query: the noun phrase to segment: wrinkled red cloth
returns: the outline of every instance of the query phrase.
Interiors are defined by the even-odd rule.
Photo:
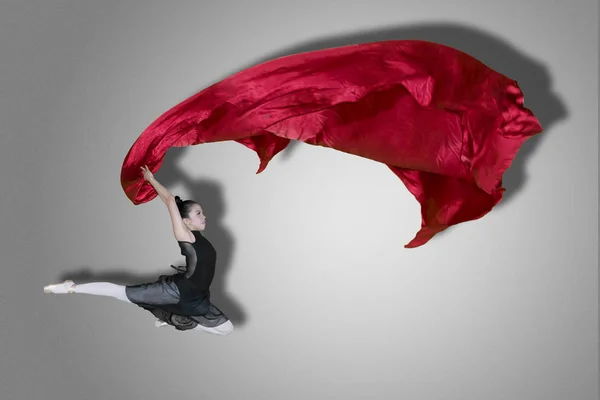
[[[482,217],[500,201],[503,194],[502,177],[526,138],[543,131],[533,112],[523,106],[523,94],[515,81],[491,69],[476,59],[456,49],[428,41],[406,40],[367,43],[296,54],[269,61],[241,71],[201,91],[167,111],[146,128],[127,154],[122,167],[121,182],[126,195],[135,205],[148,202],[158,194],[144,179],[139,168],[146,164],[153,173],[159,169],[168,148],[196,145],[202,143],[234,140],[255,151],[260,159],[259,173],[265,169],[269,161],[293,140],[330,148],[384,163],[398,176],[421,205],[422,225],[415,238],[404,247],[416,247],[424,244],[437,233],[452,225]]]

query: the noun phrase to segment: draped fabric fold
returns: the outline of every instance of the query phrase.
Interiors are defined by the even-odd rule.
[[[525,140],[543,130],[531,110],[524,107],[524,97],[517,82],[495,71],[466,53],[440,44],[424,41],[408,40],[366,43],[296,54],[269,61],[241,71],[199,92],[165,112],[145,129],[126,155],[121,172],[121,184],[128,198],[135,204],[147,203],[158,194],[140,173],[140,166],[147,165],[153,173],[159,169],[168,149],[220,141],[235,141],[255,151],[260,161],[257,173],[262,172],[271,160],[293,140],[330,148],[386,164],[421,204],[422,225],[416,236],[405,247],[421,246],[446,227],[485,216],[501,199],[503,194],[502,177]]]

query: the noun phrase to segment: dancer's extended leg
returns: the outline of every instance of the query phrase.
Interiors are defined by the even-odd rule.
[[[95,282],[83,284],[76,284],[72,281],[65,281],[64,283],[49,285],[43,288],[45,293],[79,293],[111,297],[125,302],[132,303],[127,296],[125,286],[107,282]],[[218,335],[225,336],[230,335],[233,331],[233,324],[229,321],[214,327],[206,327],[199,325],[193,330],[199,330]],[[165,323],[161,321],[157,321],[157,326],[163,326]]]
[[[44,288],[44,293],[54,293],[58,294],[65,293],[79,293],[112,297],[116,299],[130,303],[131,302],[126,295],[125,286],[106,282],[95,282],[83,284],[75,284],[71,281],[66,281],[60,284],[49,285]]]
[[[75,285],[74,290],[75,293],[82,293],[86,294],[112,297],[119,300],[131,303],[131,302],[126,295],[125,286],[107,282],[91,282],[93,283],[79,284]]]

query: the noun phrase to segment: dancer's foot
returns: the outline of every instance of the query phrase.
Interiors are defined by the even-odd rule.
[[[74,282],[70,280],[67,280],[62,283],[48,285],[44,287],[44,293],[64,294],[65,293],[75,293],[75,286]]]
[[[155,326],[158,327],[160,327],[168,325],[166,322],[162,321],[159,319],[158,318],[155,322]]]

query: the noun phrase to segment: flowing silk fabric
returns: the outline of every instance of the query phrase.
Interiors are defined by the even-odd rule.
[[[263,172],[271,159],[293,140],[334,149],[386,164],[421,204],[422,225],[414,239],[404,247],[416,247],[424,244],[437,233],[452,225],[482,217],[500,201],[503,194],[502,177],[526,138],[543,131],[538,120],[523,104],[523,94],[515,81],[491,69],[476,59],[458,50],[431,42],[410,40],[366,43],[297,54],[272,60],[241,71],[203,90],[168,110],[145,129],[126,155],[121,171],[121,184],[128,198],[135,204],[147,203],[158,194],[141,174],[140,166],[147,165],[152,172],[158,171],[168,148],[220,141],[236,141],[255,151],[261,161],[257,173]]]

